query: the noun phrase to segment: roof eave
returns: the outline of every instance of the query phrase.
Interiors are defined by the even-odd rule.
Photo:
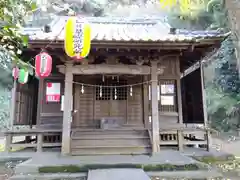
[[[176,47],[176,49],[184,49],[190,46],[201,46],[218,45],[227,37],[224,36],[220,37],[204,39],[184,40],[169,41],[171,40],[165,41],[150,41],[152,40],[146,41],[136,41],[132,40],[128,41],[116,41],[118,40],[110,41],[102,40],[98,41],[94,40],[91,43],[92,47],[103,46],[101,47],[113,46],[121,48],[127,47],[132,48],[132,47],[137,48],[142,48],[147,49],[145,48],[156,49],[160,49],[163,47]],[[62,47],[64,46],[64,41],[62,40],[30,40],[29,43],[29,48],[43,48],[43,46]]]

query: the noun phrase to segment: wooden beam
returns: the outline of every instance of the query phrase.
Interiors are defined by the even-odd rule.
[[[158,62],[154,61],[152,62],[151,63],[151,81],[152,79],[151,88],[151,102],[152,126],[152,152],[154,153],[158,153],[156,152],[160,151],[160,145],[159,128],[159,122],[158,97],[158,90],[157,92],[158,86],[158,77],[157,72],[158,66],[157,68],[157,63]]]
[[[64,104],[63,119],[62,142],[62,146],[61,153],[64,155],[69,155],[70,153],[70,144],[71,138],[70,134],[71,130],[72,112],[73,96],[73,81],[72,64],[68,63],[66,63],[66,69],[65,80],[64,99]]]
[[[143,118],[145,126],[145,128],[149,128],[147,129],[151,128],[149,126],[149,94],[148,89],[149,91],[149,85],[147,84],[143,84]],[[143,79],[144,82],[149,81],[149,76],[145,75]]]
[[[43,96],[43,92],[45,92],[44,89],[44,81],[41,77],[39,80],[38,91],[38,97],[37,112],[37,118],[36,122],[37,126],[40,126],[41,122],[40,123],[42,110]]]
[[[91,44],[93,48],[107,48],[111,47],[118,48],[128,48],[155,49],[188,49],[193,45],[196,47],[202,47],[215,46],[219,44],[226,37],[219,37],[217,40],[215,37],[212,39],[204,40],[196,42],[188,41],[189,42],[184,42],[178,41],[180,42],[164,41],[153,42],[151,41],[101,41],[92,41]],[[54,41],[50,40],[31,40],[30,39],[28,48],[34,48],[34,47],[38,48],[40,47],[41,48],[47,45],[48,45],[48,48],[53,48],[51,49],[58,48],[63,48],[64,42],[63,40],[58,40]],[[51,42],[50,44],[48,43]]]
[[[142,75],[149,75],[151,71],[151,69],[149,66],[145,65],[125,65],[121,64],[117,65],[103,64],[100,64],[96,65],[76,65],[72,67],[72,70],[73,74],[89,75],[94,74],[123,74]],[[66,68],[64,65],[60,65],[56,67],[58,67],[60,72],[64,74],[65,74]],[[159,67],[158,66],[156,74],[162,74],[163,72],[163,68]]]
[[[178,71],[177,73],[178,77],[176,81],[177,87],[177,99],[178,107],[177,105],[178,109],[178,122],[181,126],[183,123],[183,116],[182,105],[182,101],[181,84],[181,78],[180,80],[181,76],[180,67],[180,61],[178,57],[177,59],[177,67]],[[177,132],[178,136],[178,145],[179,151],[183,151],[184,140],[183,136],[183,132],[178,130]]]
[[[107,42],[101,41],[103,42],[93,42],[91,43],[93,48],[107,48],[111,47],[118,48],[132,48],[137,49],[135,48],[144,49],[188,49],[193,45],[197,46],[201,43],[197,42],[173,42],[175,43],[168,41],[170,42],[143,42],[135,41],[129,42],[123,41],[119,42],[113,41],[105,41]],[[49,50],[51,47],[52,49],[59,48],[63,48],[64,42],[65,41],[51,41],[51,43],[50,45],[48,40],[31,40],[30,39],[28,48],[41,48],[47,45],[48,45]],[[207,46],[210,45],[215,44],[215,42],[209,41],[211,42],[206,42],[203,44],[201,44]]]
[[[205,129],[209,128],[208,127],[208,120],[207,109],[205,89],[204,81],[203,77],[204,78],[203,64],[204,63],[200,62],[200,75],[201,81],[202,97],[203,110],[204,120],[204,125]],[[211,135],[209,130],[207,130],[206,129],[207,141],[207,151],[210,151],[211,143]]]
[[[14,122],[16,119],[16,100],[17,84],[17,80],[14,80],[14,82],[11,94],[12,95],[11,104],[11,108],[12,106],[10,113],[10,128],[13,129],[14,123]]]

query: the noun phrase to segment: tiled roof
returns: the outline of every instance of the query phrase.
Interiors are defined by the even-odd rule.
[[[163,41],[197,41],[202,39],[221,38],[225,37],[225,35],[217,31],[196,31],[180,30],[176,30],[176,34],[170,34],[170,27],[167,23],[160,19],[147,18],[141,19],[112,18],[97,18],[92,17],[90,18],[86,18],[89,23],[90,23],[92,31],[91,35],[93,41],[152,41],[156,42]],[[51,23],[51,33],[45,33],[42,29],[34,28],[27,28],[23,29],[23,34],[29,35],[30,40],[46,40],[50,41],[55,40],[64,41],[64,27],[68,17],[59,17]]]

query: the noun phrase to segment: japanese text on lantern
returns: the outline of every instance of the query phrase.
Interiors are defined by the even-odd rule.
[[[46,64],[47,58],[45,54],[44,53],[41,57],[41,73],[45,72]]]
[[[74,43],[73,42],[74,46],[74,50],[75,54],[81,53],[83,48],[83,41],[84,37],[83,28],[82,22],[81,22],[77,20],[76,19],[75,30],[73,39]]]

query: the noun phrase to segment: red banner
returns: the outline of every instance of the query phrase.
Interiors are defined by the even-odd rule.
[[[59,83],[47,83],[46,92],[46,102],[60,102],[61,93],[60,92],[61,88],[61,84]]]

